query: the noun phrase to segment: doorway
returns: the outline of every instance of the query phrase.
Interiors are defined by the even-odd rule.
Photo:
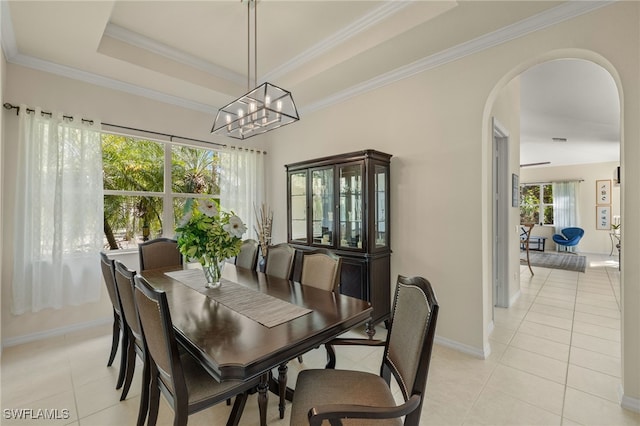
[[[494,231],[493,240],[493,294],[494,306],[507,308],[509,304],[509,288],[508,284],[509,256],[509,241],[508,237],[509,219],[508,211],[510,198],[509,191],[509,139],[508,131],[494,117],[492,121],[493,133],[493,174],[492,178],[493,184],[493,227]]]

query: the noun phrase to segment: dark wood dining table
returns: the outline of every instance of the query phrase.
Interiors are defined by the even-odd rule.
[[[270,375],[271,370],[325,343],[339,335],[369,320],[372,309],[370,303],[359,299],[302,285],[296,282],[278,278],[226,263],[223,273],[222,286],[239,284],[246,288],[309,310],[309,312],[275,326],[266,326],[216,300],[214,291],[198,288],[199,284],[186,283],[168,275],[180,268],[164,268],[144,271],[140,274],[155,288],[166,292],[170,311],[177,339],[202,365],[216,380],[247,380],[260,377],[258,401],[260,408],[261,425],[266,425],[267,390],[275,384]]]

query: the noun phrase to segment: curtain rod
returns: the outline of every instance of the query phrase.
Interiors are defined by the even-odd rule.
[[[158,132],[125,126],[107,123],[102,122],[102,125],[126,130],[135,131],[161,136],[169,137],[171,143],[174,137],[175,138],[195,142],[197,142],[215,145],[226,148],[228,145],[214,142],[197,139]],[[2,105],[8,110],[16,109],[16,115],[19,114],[20,107],[7,102]],[[229,147],[232,149],[245,149],[249,151],[261,152],[266,155],[266,151],[257,150],[232,146]],[[93,120],[81,118],[83,123],[93,124]],[[52,113],[50,112],[42,111],[42,114],[51,117]],[[26,108],[27,113],[35,113],[34,109]],[[63,115],[63,118],[73,120],[72,116]]]
[[[585,180],[581,178],[577,179],[571,179],[557,180],[547,181],[521,182],[520,185],[542,184],[563,183],[570,182],[582,182]]]

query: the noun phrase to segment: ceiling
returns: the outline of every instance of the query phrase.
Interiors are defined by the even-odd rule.
[[[257,9],[257,80],[270,82],[291,91],[302,116],[315,110],[526,34],[533,28],[544,28],[604,6],[607,2],[519,1],[318,1],[306,0],[290,1],[260,0]],[[55,73],[214,114],[218,108],[247,92],[247,6],[238,0],[211,1],[2,1],[2,47],[9,62]],[[566,164],[567,159],[577,162],[599,162],[619,154],[619,105],[612,79],[604,70],[584,61],[554,61],[531,69],[522,75],[522,163],[549,161],[554,165]],[[548,142],[553,137],[566,137],[568,142],[561,144]]]

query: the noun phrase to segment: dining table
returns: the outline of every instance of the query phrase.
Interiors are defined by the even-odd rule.
[[[166,293],[176,338],[183,347],[218,381],[260,379],[257,391],[261,425],[266,425],[266,410],[269,389],[282,395],[286,386],[286,368],[277,382],[272,378],[271,371],[357,326],[370,320],[372,309],[370,302],[333,292],[319,289],[227,263],[224,267],[220,288],[216,289],[207,288],[203,270],[187,266],[146,270],[140,273],[153,287]],[[281,405],[281,419],[285,408]]]

